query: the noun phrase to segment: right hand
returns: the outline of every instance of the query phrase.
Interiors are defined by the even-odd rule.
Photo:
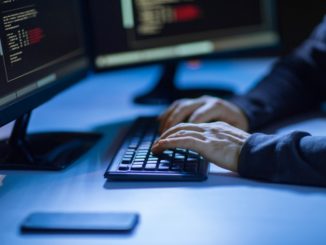
[[[203,96],[196,99],[183,99],[175,101],[159,118],[160,124],[160,133],[163,133],[170,128],[182,122],[188,121],[190,123],[206,123],[216,121],[222,121],[245,131],[248,131],[249,127],[247,118],[241,110],[235,105],[222,99],[217,98],[209,96]]]
[[[156,141],[152,148],[153,154],[159,154],[168,149],[182,148],[192,150],[197,152],[207,159],[208,161],[213,163],[220,167],[236,172],[238,172],[239,158],[242,148],[250,136],[251,135],[224,122],[216,122],[212,123],[207,123],[197,124],[183,123],[169,129]]]

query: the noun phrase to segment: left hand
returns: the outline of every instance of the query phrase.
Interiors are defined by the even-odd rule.
[[[160,124],[160,132],[163,133],[168,129],[182,122],[188,121],[190,123],[207,123],[211,122],[222,121],[248,132],[249,122],[246,116],[242,110],[237,106],[225,100],[218,98],[210,96],[204,96],[194,99],[183,99],[175,101],[159,118]]]
[[[164,150],[178,148],[189,149],[197,152],[209,161],[220,167],[236,172],[238,171],[238,163],[241,150],[246,141],[251,135],[224,122],[216,122],[214,123],[191,124],[187,123],[180,124],[171,128],[165,132],[157,142],[153,145],[152,149],[153,153],[158,154],[163,152]]]

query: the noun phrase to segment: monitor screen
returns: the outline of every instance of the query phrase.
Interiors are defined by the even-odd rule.
[[[88,66],[88,60],[85,52],[79,2],[78,0],[57,0],[53,1],[35,0],[0,0],[1,15],[0,24],[0,126],[8,122],[18,116],[37,106],[56,94],[65,86],[75,81],[84,73]]]
[[[104,69],[163,61],[167,60],[193,57],[243,49],[274,46],[279,43],[279,38],[275,24],[274,7],[275,1],[271,0],[177,0],[89,0],[92,23],[94,50],[94,61],[96,69]]]

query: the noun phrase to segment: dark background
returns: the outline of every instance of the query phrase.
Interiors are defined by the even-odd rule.
[[[280,52],[282,54],[286,54],[292,50],[308,37],[316,25],[320,23],[326,13],[326,0],[312,0],[308,1],[306,0],[302,1],[298,0],[277,0],[277,6],[279,30],[282,38],[282,42]]]

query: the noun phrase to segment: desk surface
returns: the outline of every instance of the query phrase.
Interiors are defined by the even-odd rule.
[[[207,181],[199,183],[106,182],[102,175],[107,166],[102,160],[107,148],[113,143],[119,129],[139,115],[159,113],[163,107],[146,107],[132,104],[131,98],[151,86],[160,70],[156,67],[140,69],[93,76],[85,80],[36,110],[33,114],[30,131],[61,130],[86,131],[98,131],[105,134],[103,140],[89,153],[63,172],[40,172],[4,171],[0,172],[0,213],[0,245],[15,244],[33,245],[42,244],[165,244],[326,244],[326,228],[326,189],[272,184],[243,179],[226,171],[213,167]],[[135,211],[141,214],[141,220],[135,232],[129,235],[22,235],[19,231],[20,222],[29,214],[38,211],[83,211],[87,212],[116,211]],[[231,86],[236,86],[240,93],[245,91],[266,72],[271,64],[271,60],[247,60],[242,61],[208,62],[199,70],[186,70],[184,66],[179,74],[180,86],[196,86],[195,78],[205,78],[205,84],[213,86],[216,80],[238,81]],[[314,133],[325,132],[326,124],[321,117],[317,123],[320,130],[316,130],[316,120],[313,124]]]

